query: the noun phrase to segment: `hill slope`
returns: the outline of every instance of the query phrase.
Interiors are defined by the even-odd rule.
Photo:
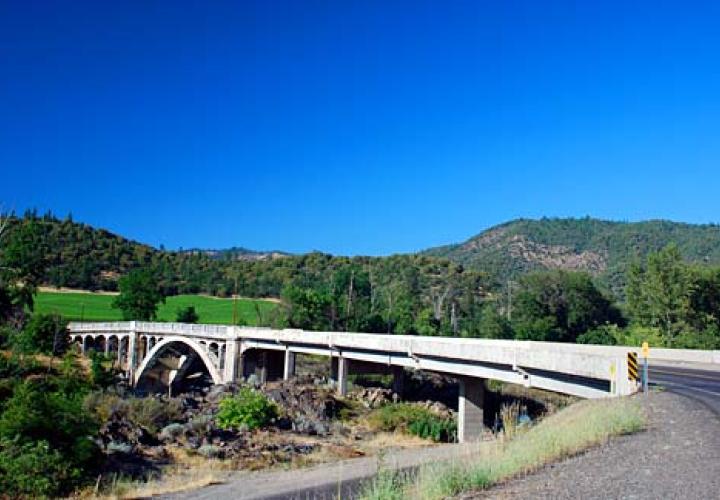
[[[562,269],[587,271],[599,277],[616,292],[621,293],[624,285],[624,275],[631,262],[663,247],[672,242],[676,243],[685,257],[691,261],[720,265],[720,226],[713,224],[697,225],[658,220],[632,223],[608,221],[588,218],[578,219],[543,218],[539,220],[519,219],[493,227],[461,243],[428,249],[421,254],[448,258],[467,267],[487,272],[496,282],[503,282],[529,271],[539,269]]]

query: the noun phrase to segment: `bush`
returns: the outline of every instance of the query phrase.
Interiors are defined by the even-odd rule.
[[[228,429],[246,427],[250,430],[264,426],[270,423],[271,420],[277,416],[277,408],[273,402],[260,392],[250,388],[245,387],[240,389],[239,393],[235,396],[226,398],[221,401],[219,407],[219,411],[217,415],[217,422],[220,427],[224,429]]]
[[[86,410],[96,415],[101,422],[107,421],[114,415],[126,418],[134,424],[143,427],[149,431],[155,433],[160,429],[172,422],[180,419],[182,415],[182,407],[177,399],[161,400],[149,397],[143,398],[133,397],[123,398],[112,392],[96,391],[87,395],[83,403]]]
[[[159,436],[161,440],[168,441],[172,441],[176,439],[181,436],[184,432],[185,428],[183,424],[177,423],[172,423],[162,428]]]
[[[611,345],[617,345],[617,335],[618,327],[615,325],[604,325],[588,331],[578,336],[576,342],[582,344]]]
[[[18,490],[31,488],[39,495],[68,491],[91,475],[98,462],[98,449],[90,438],[97,429],[95,420],[82,409],[81,393],[68,393],[58,390],[53,380],[46,382],[29,380],[18,383],[11,398],[7,400],[0,421],[1,452],[4,461],[0,466],[7,473],[19,467],[25,467],[30,470],[39,463],[43,464],[44,474],[52,484],[46,486],[42,480],[31,481],[29,474],[25,479],[3,478],[2,481],[19,481],[8,486]]]
[[[74,467],[56,450],[51,448],[48,441],[26,442],[4,439],[0,443],[0,488],[3,498],[26,497],[30,498],[59,496],[69,491],[74,484],[81,471]]]
[[[199,316],[196,311],[194,306],[191,305],[184,308],[178,309],[176,317],[177,322],[194,324],[198,322]]]
[[[409,433],[425,439],[431,439],[437,442],[443,441],[447,442],[456,440],[457,429],[454,419],[441,417],[428,409],[417,405],[407,403],[387,404],[372,412],[368,420],[372,427],[386,432],[400,431]]]
[[[14,351],[29,354],[35,353],[56,354],[61,354],[65,352],[69,344],[69,340],[67,328],[67,321],[58,315],[50,314],[34,314],[30,320],[23,329],[14,333],[11,337],[11,344]]]
[[[217,446],[213,445],[204,445],[198,448],[197,453],[207,458],[222,458],[223,454],[223,450]]]
[[[108,357],[93,350],[90,353],[91,367],[90,365],[91,379],[93,386],[101,388],[106,388],[113,384],[115,380],[115,376],[112,369],[105,366],[108,362]]]

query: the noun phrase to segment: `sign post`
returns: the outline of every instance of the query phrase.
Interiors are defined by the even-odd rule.
[[[648,367],[649,349],[649,345],[646,341],[642,343],[642,350],[641,355],[643,359],[643,391],[646,396],[648,393]]]

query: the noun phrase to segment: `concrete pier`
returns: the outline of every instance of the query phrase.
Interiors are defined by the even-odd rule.
[[[285,350],[285,355],[283,375],[283,380],[288,380],[295,376],[296,354],[289,350]]]
[[[347,396],[347,388],[349,365],[349,360],[341,356],[333,357],[331,363],[331,378],[336,384],[338,396]]]
[[[397,366],[392,367],[393,378],[392,389],[399,397],[401,399],[403,398],[405,389],[405,368]]]
[[[485,379],[473,377],[458,377],[459,387],[458,420],[458,441],[461,443],[475,441],[480,438],[484,425],[484,415]]]

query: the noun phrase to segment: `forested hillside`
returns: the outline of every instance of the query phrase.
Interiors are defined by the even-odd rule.
[[[32,310],[34,292],[40,284],[93,289],[119,289],[124,300],[133,288],[153,296],[155,302],[169,295],[205,293],[224,297],[235,292],[246,297],[277,297],[282,300],[272,314],[258,314],[258,324],[317,330],[526,339],[637,345],[643,339],[653,339],[655,345],[713,348],[720,346],[720,267],[709,265],[719,262],[716,226],[693,226],[663,222],[628,224],[589,220],[518,221],[494,228],[467,243],[430,252],[458,259],[461,263],[430,255],[399,255],[387,257],[338,257],[320,253],[255,260],[237,260],[228,251],[222,259],[203,253],[172,252],[153,248],[76,222],[28,213],[23,218],[7,217],[0,248],[0,316],[12,324],[22,325],[25,311]],[[598,285],[598,278],[609,278],[627,301],[621,302]],[[154,312],[140,316],[131,309],[122,309],[127,319],[152,319]],[[502,280],[508,276],[518,277],[511,288]]]
[[[671,243],[675,243],[687,261],[708,264],[720,264],[720,226],[714,224],[696,225],[658,220],[632,223],[607,221],[589,218],[575,219],[544,218],[539,220],[520,219],[490,228],[462,243],[449,245],[426,250],[421,254],[448,258],[455,262],[487,273],[494,283],[500,284],[533,270],[548,269],[559,269],[585,271],[597,276],[617,294],[622,297],[628,269],[632,262],[641,260]]]
[[[400,255],[380,258],[362,257],[337,257],[316,252],[303,255],[261,259],[237,259],[232,252],[224,252],[221,257],[203,252],[176,252],[156,249],[68,219],[60,220],[51,215],[40,216],[30,211],[21,218],[11,217],[8,229],[8,241],[23,254],[17,261],[38,263],[34,267],[44,270],[37,281],[46,285],[94,290],[116,290],[119,278],[134,269],[150,269],[163,295],[207,293],[211,295],[228,296],[234,293],[248,297],[282,297],[290,307],[287,313],[289,324],[307,327],[397,332],[459,333],[461,328],[471,328],[465,322],[476,317],[476,311],[489,292],[484,273],[466,270],[446,259],[414,255]]]

